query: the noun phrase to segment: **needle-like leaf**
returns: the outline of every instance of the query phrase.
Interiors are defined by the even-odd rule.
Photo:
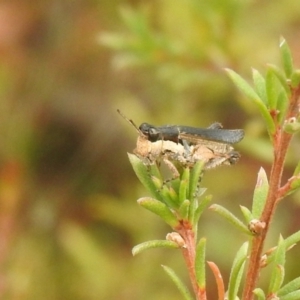
[[[170,277],[177,287],[181,293],[185,300],[193,300],[193,298],[190,293],[188,289],[181,280],[172,269],[166,266],[162,265],[162,266],[165,271]]]
[[[178,244],[172,241],[164,240],[151,240],[153,241],[148,241],[137,245],[133,247],[132,252],[133,256],[134,256],[146,250],[156,248],[170,248],[174,249],[179,248]]]

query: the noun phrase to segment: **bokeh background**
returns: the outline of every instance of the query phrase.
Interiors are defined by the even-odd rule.
[[[161,220],[136,204],[136,199],[147,194],[133,173],[126,154],[134,148],[137,134],[134,129],[116,113],[117,108],[138,124],[145,121],[155,124],[182,124],[200,127],[205,127],[216,121],[221,122],[225,128],[244,128],[247,136],[237,147],[243,156],[235,167],[223,167],[207,172],[202,183],[213,196],[213,202],[222,204],[241,216],[239,205],[250,206],[257,173],[261,165],[269,172],[272,154],[263,123],[254,106],[239,94],[224,72],[225,67],[232,68],[250,80],[252,66],[263,73],[266,63],[279,63],[279,39],[282,34],[290,45],[296,65],[300,67],[300,0],[275,1],[269,0],[186,0],[51,0],[3,0],[0,4],[0,267],[0,298],[21,300],[58,299],[119,299],[143,300],[182,299],[177,290],[159,265],[163,264],[172,267],[188,282],[180,252],[161,249],[149,251],[133,258],[130,251],[135,244],[152,239],[163,239],[170,230]],[[212,212],[205,211],[199,227],[199,234],[208,238],[207,259],[218,264],[227,283],[233,256],[246,238]],[[267,246],[274,246],[280,231],[284,237],[299,229],[300,195],[295,194],[279,206]],[[287,278],[299,277],[299,247],[295,247],[289,253]],[[296,136],[291,147],[285,177],[289,176],[300,157],[300,139]],[[208,278],[210,299],[214,299],[216,286],[208,269]],[[267,286],[267,269],[261,276],[261,287]]]

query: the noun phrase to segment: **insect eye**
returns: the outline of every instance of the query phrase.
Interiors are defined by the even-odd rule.
[[[159,133],[156,128],[149,128],[149,137],[151,137],[151,138],[156,140],[158,138],[159,134]]]
[[[145,123],[143,123],[139,126],[139,130],[144,134],[148,136],[149,136],[149,130],[150,128],[149,124]]]
[[[153,126],[147,123],[142,123],[139,127],[139,129],[144,135],[148,137],[148,139],[152,142],[157,141],[159,138],[159,134],[160,134],[158,130]]]

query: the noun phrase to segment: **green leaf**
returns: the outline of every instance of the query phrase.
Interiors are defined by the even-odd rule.
[[[173,228],[176,228],[179,224],[179,222],[174,215],[166,205],[160,201],[157,200],[149,197],[144,197],[137,200],[138,204],[152,212],[159,216],[169,225]]]
[[[272,285],[273,283],[272,289],[274,291],[273,293],[277,294],[277,293],[281,286],[283,282],[285,274],[285,271],[284,266],[280,265],[277,265],[276,268],[275,267],[273,271],[274,277],[274,282],[271,278]]]
[[[198,161],[193,167],[191,170],[190,174],[189,189],[189,194],[188,199],[190,200],[191,204],[190,203],[189,219],[192,224],[196,225],[195,218],[195,214],[198,207],[198,198],[207,190],[205,189],[201,189],[199,188],[199,184],[203,169],[204,163],[203,161]],[[195,230],[196,230],[197,226],[194,226]]]
[[[193,298],[188,289],[181,280],[172,269],[166,266],[162,265],[162,266],[165,271],[170,277],[177,287],[181,293],[185,300],[193,300]]]
[[[141,159],[139,159],[136,155],[128,153],[129,160],[133,168],[136,175],[141,182],[148,191],[156,198],[161,201],[163,201],[162,197],[158,191],[156,186],[153,181],[150,174],[149,173],[149,169],[144,164]],[[155,174],[152,175],[157,175],[157,171],[155,171]],[[151,173],[152,171],[154,174],[154,172],[151,168]],[[153,169],[155,169],[155,165]]]
[[[272,70],[272,72],[276,75],[278,80],[280,81],[281,85],[285,91],[287,95],[290,95],[291,91],[289,86],[287,82],[287,79],[281,68],[278,67],[278,66],[271,64],[267,64],[268,69]]]
[[[141,243],[133,247],[132,252],[133,256],[137,255],[146,250],[156,248],[166,248],[177,249],[179,248],[178,244],[172,241],[164,240],[151,240],[153,241],[149,241],[142,243]]]
[[[256,104],[266,123],[268,131],[271,137],[272,137],[275,132],[275,125],[273,120],[264,102],[254,90],[242,77],[232,70],[228,69],[226,69],[227,72],[230,77],[235,84],[240,90],[243,93]]]
[[[287,86],[285,78],[281,79],[277,70],[271,67],[268,67],[266,77],[266,88],[268,99],[269,108],[273,111],[277,113],[277,118],[281,124],[283,120],[289,103],[290,88]]]
[[[266,200],[269,188],[268,179],[265,170],[262,168],[260,168],[258,175],[253,197],[252,214],[254,219],[260,219],[261,215],[262,212],[265,205]]]
[[[285,285],[278,291],[277,295],[281,297],[289,294],[296,291],[300,288],[300,277],[296,278]]]
[[[174,190],[170,187],[164,184],[160,190],[160,194],[162,198],[164,203],[169,207],[175,209],[173,208],[178,208],[179,203],[178,202],[178,198]]]
[[[299,161],[294,171],[293,175],[296,176],[300,174],[300,161]]]
[[[229,76],[235,84],[240,90],[243,93],[249,98],[254,101],[258,101],[260,104],[261,105],[265,107],[264,103],[263,102],[259,96],[249,84],[238,74],[234,71],[230,69],[225,69],[227,72]]]
[[[266,89],[269,107],[270,109],[275,110],[277,109],[278,88],[278,83],[277,78],[271,69],[269,69],[267,70],[266,79]]]
[[[300,83],[300,70],[295,70],[292,75],[291,78],[291,84],[292,88],[294,88],[298,87],[298,86]]]
[[[198,190],[200,180],[204,165],[204,162],[202,161],[198,161],[193,167],[191,170],[190,174],[189,189],[189,195],[188,199],[192,200],[193,199],[196,197],[197,193],[197,188]]]
[[[285,239],[284,242],[285,251],[288,251],[293,245],[297,244],[300,240],[300,231],[298,231],[296,232]],[[274,251],[268,256],[267,260],[267,264],[268,264],[273,261],[274,261],[276,255],[276,251]]]
[[[180,218],[184,220],[188,220],[189,218],[190,202],[187,198],[186,200],[184,200],[179,208],[179,212]]]
[[[299,168],[300,164],[299,162],[296,168],[295,168],[293,176],[289,178],[288,182],[286,183],[287,187],[289,185],[288,189],[286,189],[284,194],[283,197],[284,199],[284,197],[293,193],[299,189],[300,187],[300,177]]]
[[[151,181],[152,181],[157,191],[160,190],[161,190],[161,187],[162,189],[164,183],[162,182],[164,181],[159,178],[153,175],[151,175],[150,174],[149,172],[149,177],[150,175],[151,177]]]
[[[286,41],[283,37],[281,37],[280,42],[280,46],[281,58],[283,65],[284,70],[287,78],[291,78],[294,68],[293,67],[293,61],[290,49]]]
[[[292,179],[290,191],[289,190],[288,194],[292,194],[290,193],[297,191],[295,190],[299,189],[300,185],[300,177],[299,174],[296,178],[295,177],[293,181]]]
[[[199,286],[202,290],[205,290],[206,285],[205,272],[205,264],[206,238],[201,238],[196,248],[195,268],[197,282]]]
[[[254,219],[254,218],[251,212],[248,208],[244,206],[240,206],[240,208],[243,214],[245,220],[247,224],[253,219]]]
[[[177,206],[181,203],[179,203],[179,199],[178,195],[174,189],[173,186],[170,186],[169,189],[169,195],[173,202],[176,203],[176,207],[179,207]]]
[[[228,299],[231,300],[235,300],[239,289],[242,276],[244,270],[245,262],[247,255],[248,248],[248,244],[246,241],[241,247],[237,253],[232,266],[229,280],[228,291]]]
[[[256,91],[260,98],[265,104],[265,106],[268,102],[268,98],[267,95],[265,79],[264,78],[256,69],[252,69],[252,75],[255,88]]]
[[[178,198],[177,203],[179,200],[179,191],[181,182],[180,177],[176,177],[178,178],[172,178],[169,180],[163,179],[164,184],[168,183],[176,193],[176,194]]]
[[[296,232],[288,237],[289,238],[286,238],[284,242],[286,250],[287,249],[289,248],[293,245],[299,242],[300,240],[300,231],[298,231]]]
[[[247,226],[229,211],[223,207],[219,205],[215,204],[212,205],[208,208],[216,212],[223,217],[238,229],[247,234],[248,234],[252,235]]]
[[[270,283],[268,291],[268,294],[276,294],[280,288],[283,282],[285,273],[284,271],[285,259],[285,252],[286,250],[284,241],[282,237],[280,236],[278,244],[275,255],[274,264],[273,270],[271,276]]]
[[[278,118],[279,122],[281,125],[283,121],[284,121],[289,102],[288,96],[285,90],[283,88],[282,90],[278,92],[277,107],[278,113],[279,111]]]
[[[285,242],[281,235],[280,234],[278,245],[276,251],[275,260],[274,262],[275,264],[284,266],[285,264],[285,253],[286,251]]]
[[[260,288],[255,288],[257,289],[254,289],[253,293],[257,296],[258,300],[265,300],[266,298],[264,291]]]
[[[190,170],[189,168],[185,168],[183,171],[182,176],[180,181],[179,192],[179,203],[182,203],[184,200],[189,199],[188,195],[189,191],[188,190],[189,186]]]
[[[199,205],[196,210],[194,214],[193,213],[194,218],[195,219],[191,220],[193,224],[197,224],[198,223],[201,216],[203,212],[207,207],[211,201],[212,197],[212,195],[208,195],[202,199],[199,204]]]
[[[284,296],[280,297],[280,300],[299,300],[300,298],[300,290],[296,290],[298,291],[295,291],[291,293]]]

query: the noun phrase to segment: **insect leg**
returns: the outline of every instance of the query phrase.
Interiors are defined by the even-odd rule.
[[[229,153],[229,157],[228,160],[230,165],[237,163],[238,159],[239,161],[240,155],[237,151],[232,151]]]
[[[191,154],[189,145],[188,144],[186,140],[184,138],[182,141],[186,154],[189,155]]]
[[[164,157],[163,160],[166,165],[169,169],[173,175],[172,179],[171,180],[178,178],[180,175],[180,174],[174,164],[169,160],[167,159],[169,158]],[[169,179],[168,181],[170,181]]]
[[[206,128],[211,129],[222,129],[223,127],[221,123],[216,122],[212,124],[208,127]]]

